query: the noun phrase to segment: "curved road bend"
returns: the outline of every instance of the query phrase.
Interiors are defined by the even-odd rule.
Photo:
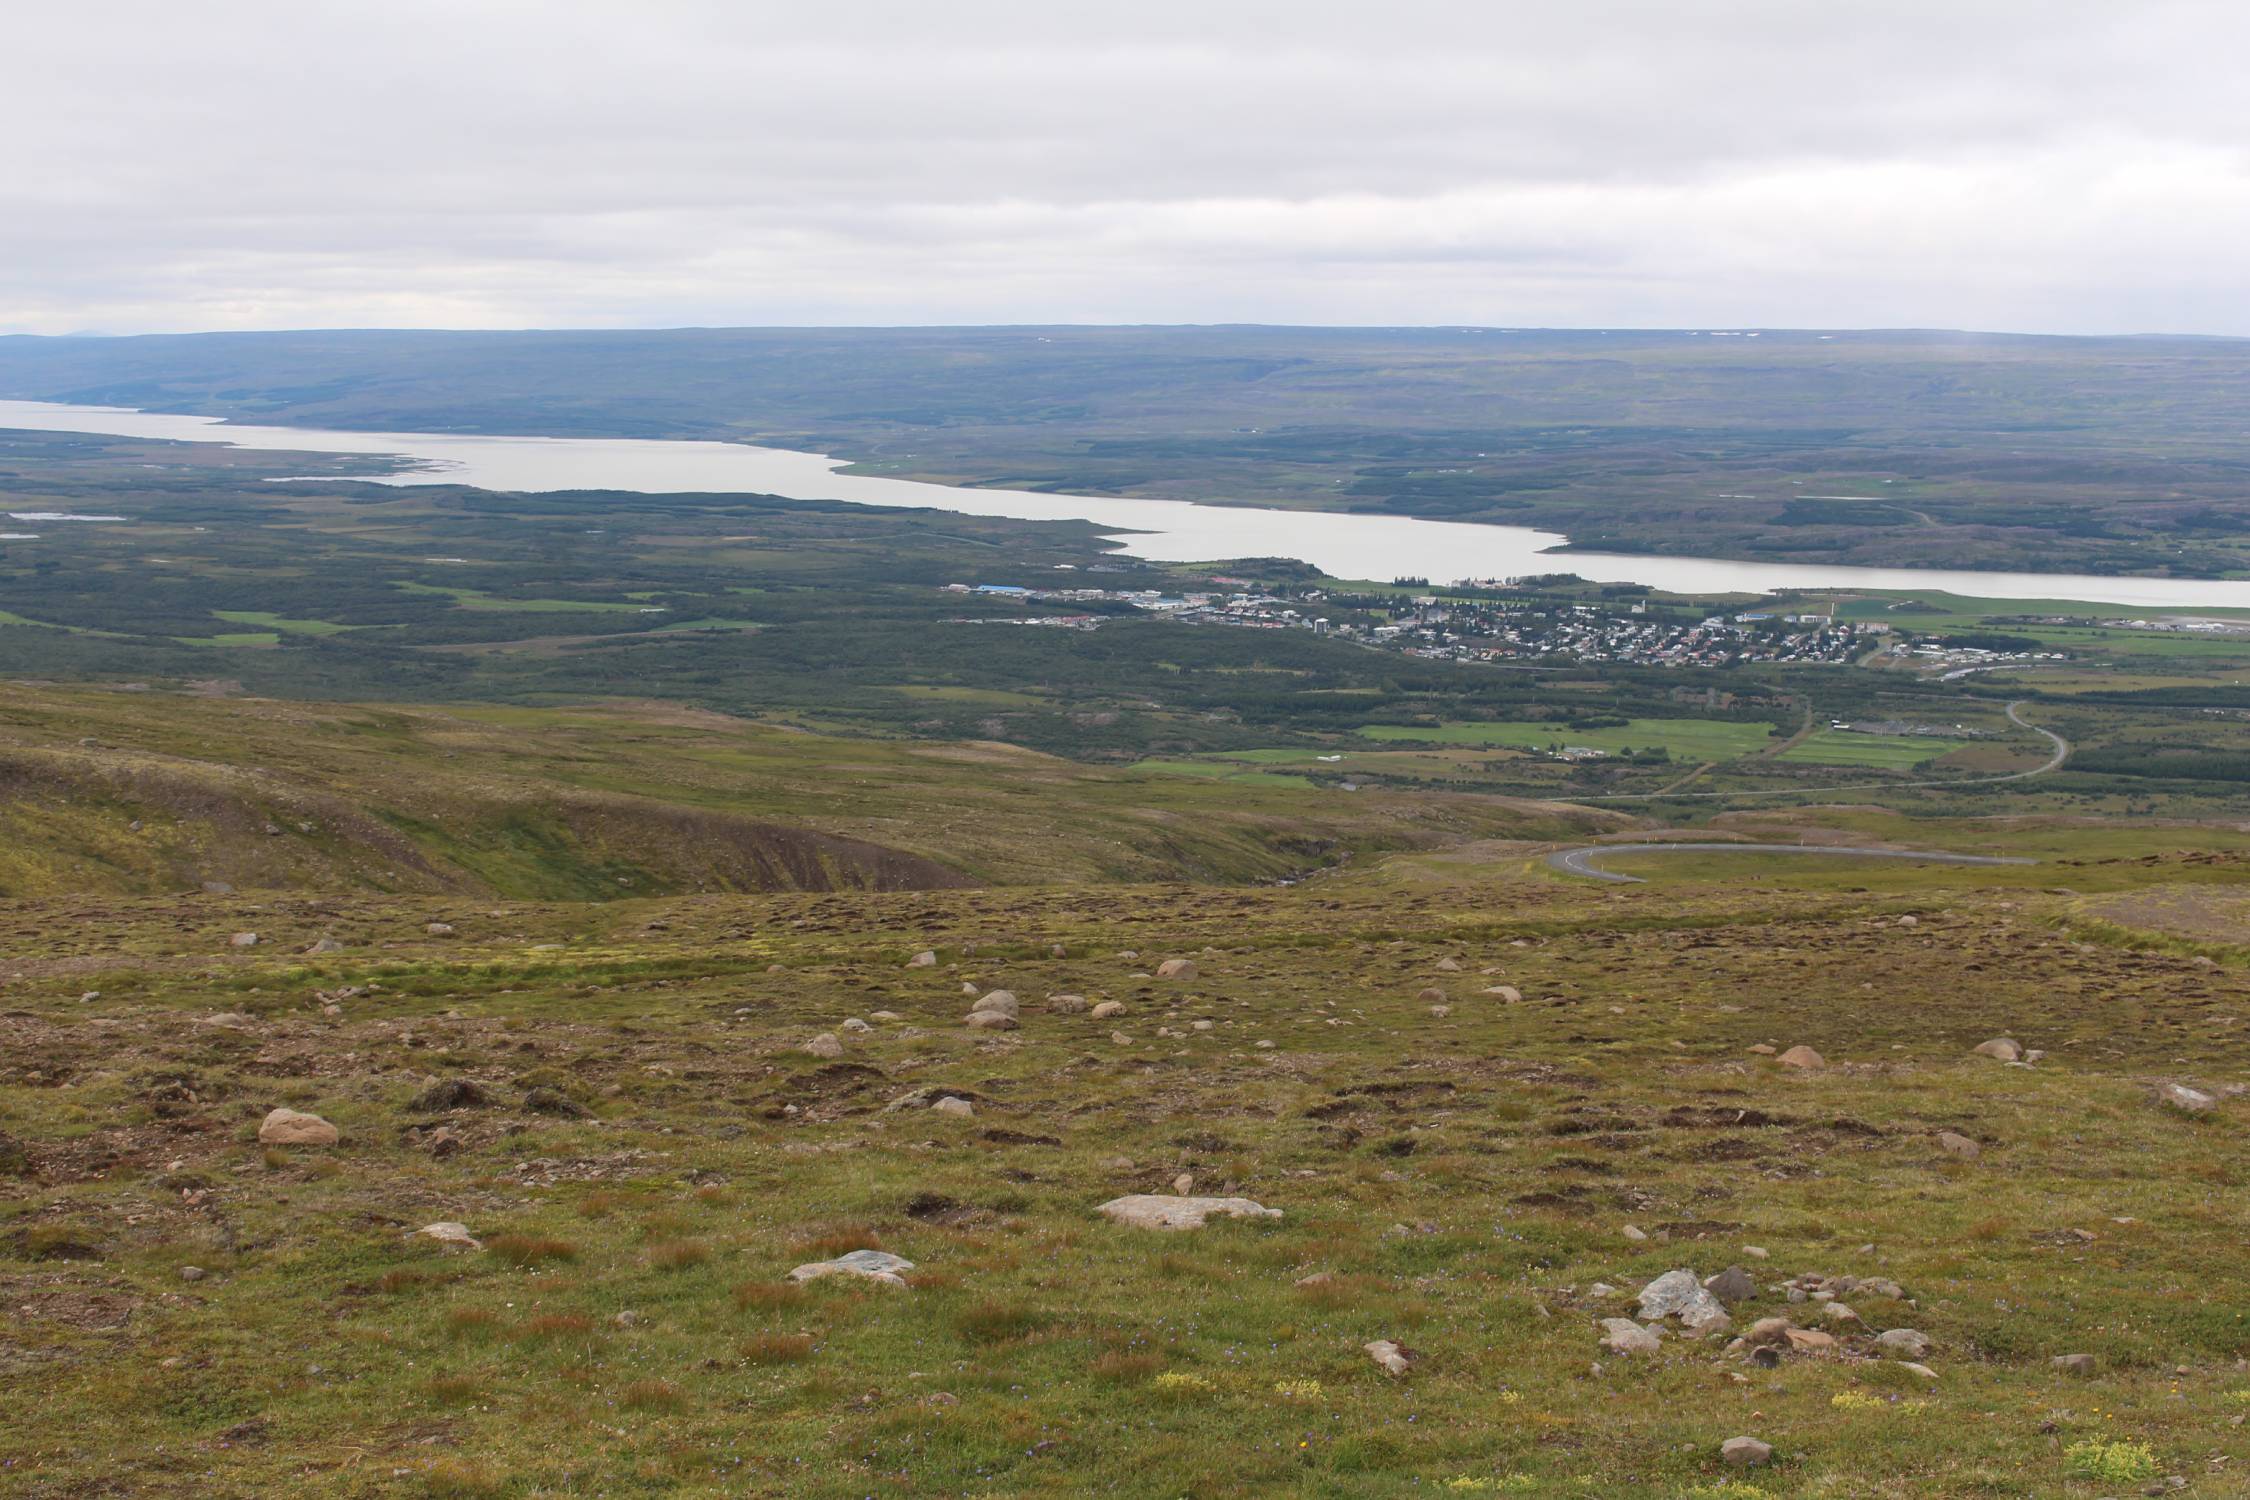
[[[2012,782],[2048,774],[2062,767],[2073,748],[2061,735],[2023,720],[2018,711],[2028,699],[2008,703],[2005,712],[2010,721],[2047,739],[2054,748],[2048,759],[2039,766],[2021,771],[1983,776],[1806,787],[1712,791],[1652,792],[1623,794],[1601,794],[1562,799],[1579,803],[1646,800],[1669,800],[1673,798],[1751,798],[1785,796],[1827,796],[1842,792],[1918,788],[1959,788]]]
[[[1591,862],[1598,857],[1614,853],[1701,852],[1803,854],[1898,859],[1929,863],[1974,866],[2019,866],[2037,864],[2034,859],[1866,847],[1712,842],[1655,842],[1651,843],[1590,845],[1557,851],[1546,856],[1546,864],[1564,873],[1612,883],[1643,883],[1641,878],[1598,868]]]

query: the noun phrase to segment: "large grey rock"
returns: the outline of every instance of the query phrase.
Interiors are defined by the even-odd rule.
[[[788,1274],[788,1280],[800,1283],[835,1275],[851,1276],[899,1287],[907,1286],[902,1273],[914,1269],[914,1263],[889,1252],[862,1249],[849,1252],[830,1260],[799,1265]]]
[[[1261,1219],[1280,1219],[1283,1211],[1269,1208],[1243,1197],[1196,1197],[1150,1194],[1137,1194],[1120,1197],[1099,1205],[1097,1211],[1119,1223],[1148,1229],[1179,1230],[1201,1228],[1210,1216],[1222,1216]]]
[[[1676,1315],[1686,1327],[1699,1328],[1727,1318],[1720,1300],[1703,1286],[1692,1269],[1675,1269],[1649,1282],[1639,1294],[1639,1316],[1645,1322],[1654,1322]]]

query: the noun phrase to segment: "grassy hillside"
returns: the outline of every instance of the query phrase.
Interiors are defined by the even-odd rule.
[[[972,884],[1178,879],[1236,882],[1292,875],[1367,852],[1500,834],[1562,838],[1618,824],[1621,816],[1475,796],[1430,800],[1282,783],[1248,787],[1093,768],[1003,744],[845,740],[643,701],[565,708],[350,706],[0,684],[0,895],[173,892],[213,883],[241,888],[474,893],[544,899],[598,899],[699,890],[882,890]]]
[[[1646,887],[1572,884],[1509,845],[1403,857],[1285,891],[1163,887],[834,893],[544,904],[440,894],[26,900],[1,918],[0,1204],[1,1472],[22,1496],[1057,1495],[1226,1496],[2071,1497],[2135,1494],[2174,1475],[2194,1494],[2239,1494],[2250,1272],[2240,1256],[2246,948],[2134,927],[2135,901],[2234,903],[2250,886],[2241,840],[2176,829],[2139,841],[2048,825],[2039,869],[1645,867]],[[1602,1326],[1661,1272],[1745,1270],[1733,1333],[1784,1316],[1814,1335],[1765,1366],[1728,1340],[1670,1331],[1653,1355],[1606,1352]],[[1283,1217],[1170,1233],[1112,1225],[1094,1211],[1117,1194],[1174,1192],[1249,1196]],[[796,1265],[878,1245],[913,1262],[906,1286],[784,1279]],[[260,1146],[258,1123],[276,1105],[319,1114],[342,1132],[336,1146]],[[966,990],[1020,995],[1019,1030],[965,1028]],[[1719,1445],[1741,1434],[1772,1444],[1770,1467],[1731,1469]],[[2000,1035],[2045,1053],[2031,1068],[1971,1054]],[[2156,1102],[2172,1080],[2219,1097],[2201,1116]],[[1406,1374],[1386,1375],[1361,1347],[1381,1339],[1408,1350]],[[482,1247],[446,1249],[414,1230],[460,1222]],[[1795,1070],[1766,1051],[1804,1045],[1826,1061]],[[1201,966],[1191,980],[1151,977],[1173,956]],[[1098,1021],[1063,994],[1124,1007]]]

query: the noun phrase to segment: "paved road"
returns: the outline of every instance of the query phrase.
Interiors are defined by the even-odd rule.
[[[1669,800],[1676,798],[1754,798],[1788,796],[1830,797],[1839,792],[1912,788],[1961,788],[2017,781],[2046,774],[2061,768],[2073,748],[2061,735],[2025,721],[2018,712],[2025,700],[2008,703],[2006,713],[2012,723],[2045,737],[2055,747],[2048,760],[2039,766],[2022,771],[1983,776],[1770,789],[1603,794],[1561,799],[1582,803]]]
[[[1711,852],[1826,855],[1868,858],[1900,859],[1928,863],[1977,866],[2016,866],[2036,864],[2032,859],[1851,846],[1709,842],[1659,842],[1651,843],[1591,845],[1558,851],[1545,857],[1550,866],[1564,873],[1614,883],[1643,883],[1640,878],[1598,868],[1592,862],[1598,857],[1618,853]]]

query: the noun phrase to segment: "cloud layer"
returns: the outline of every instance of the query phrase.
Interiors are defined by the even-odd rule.
[[[2250,334],[2250,141],[2238,99],[2250,10],[2230,1],[1662,0],[1146,3],[1127,8],[1041,4],[570,3],[566,0],[165,5],[134,2],[17,14],[0,80],[0,332],[366,325],[472,326],[1071,321],[1889,326]]]

